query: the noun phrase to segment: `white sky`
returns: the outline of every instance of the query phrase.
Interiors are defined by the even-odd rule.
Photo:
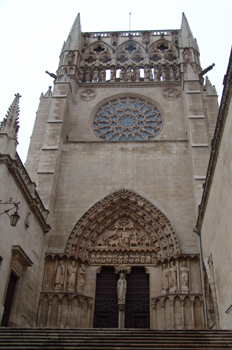
[[[10,105],[14,98],[14,94],[19,92],[22,96],[20,103],[20,123],[18,152],[23,162],[25,161],[41,92],[45,93],[54,80],[45,74],[45,70],[55,73],[58,65],[59,55],[63,42],[67,37],[74,20],[79,11],[81,15],[82,32],[101,31],[120,31],[129,29],[129,12],[131,12],[131,30],[172,29],[180,29],[182,13],[184,11],[193,33],[197,39],[201,54],[201,67],[205,68],[215,62],[215,68],[207,74],[212,84],[216,86],[220,102],[223,78],[226,73],[231,46],[231,27],[232,0],[176,0],[154,1],[123,0],[112,1],[100,0],[96,1],[58,0],[0,0],[0,26],[1,40],[0,73],[1,80],[0,89],[0,121],[4,118]]]

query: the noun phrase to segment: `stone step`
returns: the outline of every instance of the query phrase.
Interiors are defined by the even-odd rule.
[[[48,350],[56,349],[105,350],[111,349],[118,350],[124,350],[131,349],[135,350],[168,349],[180,349],[184,350],[195,349],[227,349],[232,348],[232,331],[216,330],[160,330],[126,329],[122,330],[114,329],[69,329],[35,328],[8,328],[0,327],[0,349],[50,349]]]

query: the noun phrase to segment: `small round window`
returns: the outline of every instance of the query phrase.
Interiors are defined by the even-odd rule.
[[[99,109],[94,118],[93,126],[96,134],[102,141],[151,141],[158,135],[162,127],[162,118],[160,113],[156,107],[149,102],[138,98],[126,97],[128,98],[119,98],[111,101],[105,104]]]

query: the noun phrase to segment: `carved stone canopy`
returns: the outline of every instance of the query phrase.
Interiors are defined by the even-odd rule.
[[[115,192],[97,203],[76,223],[69,237],[66,248],[66,253],[73,255],[89,262],[89,264],[98,265],[114,265],[128,264],[132,265],[147,264],[156,264],[157,259],[174,255],[180,253],[178,238],[171,224],[164,214],[148,201],[134,192],[123,189]]]

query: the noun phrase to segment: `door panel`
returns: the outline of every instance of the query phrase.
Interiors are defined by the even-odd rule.
[[[133,268],[130,274],[126,275],[127,281],[126,308],[125,321],[125,328],[150,328],[149,295],[149,275],[146,273],[144,268]]]
[[[104,267],[106,268],[102,268],[101,273],[97,275],[96,292],[95,306],[94,321],[94,328],[118,328],[118,315],[117,292],[117,286],[118,276],[114,272],[114,268],[110,268]]]

